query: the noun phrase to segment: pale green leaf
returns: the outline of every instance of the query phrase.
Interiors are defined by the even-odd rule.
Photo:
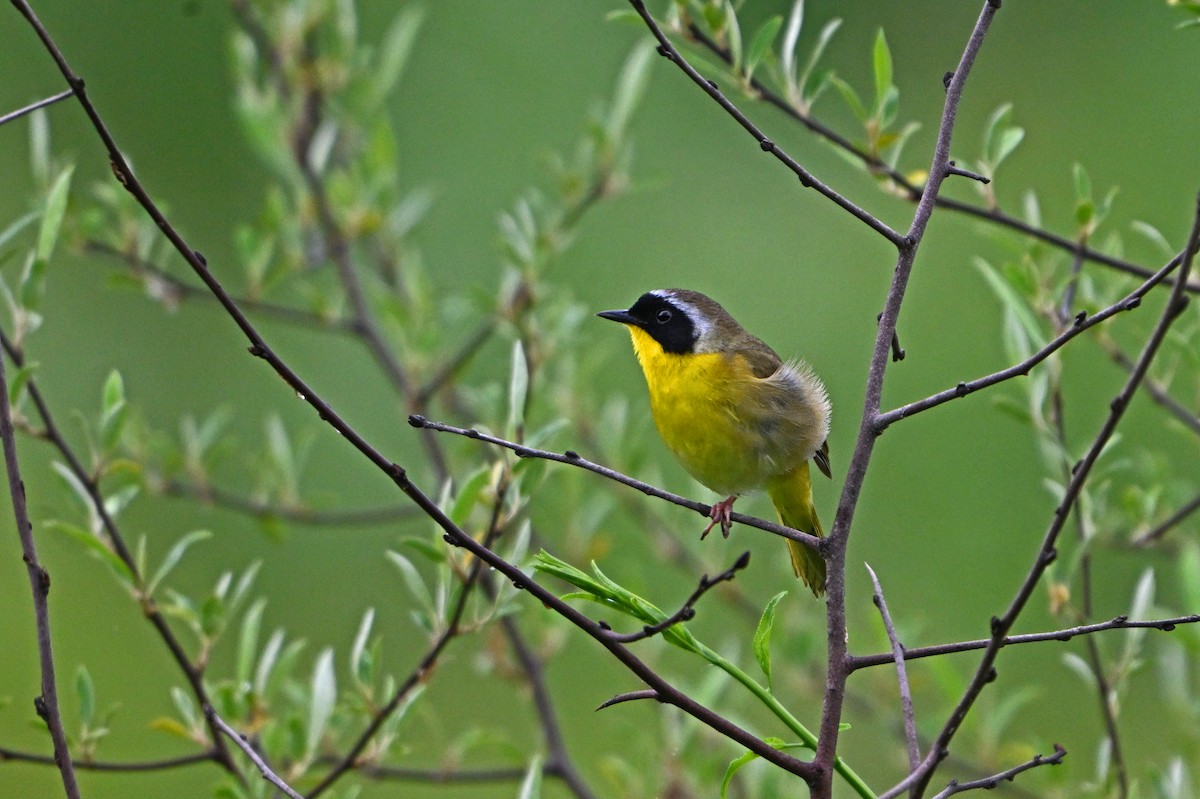
[[[754,655],[767,680],[768,689],[771,684],[771,674],[770,643],[776,615],[776,607],[787,594],[786,590],[778,593],[768,601],[760,618],[752,643]]]
[[[48,193],[42,217],[36,250],[36,259],[42,261],[47,261],[52,254],[65,216],[69,195],[71,180],[74,167],[69,165],[56,177]]]
[[[158,569],[148,583],[145,590],[148,595],[152,595],[162,581],[178,564],[186,552],[193,544],[211,537],[212,533],[206,530],[196,530],[185,535],[171,547]]]
[[[311,701],[306,732],[306,752],[310,755],[315,753],[324,735],[333,712],[336,699],[336,684],[333,659],[334,653],[332,648],[326,648],[319,654],[314,669],[311,686]]]

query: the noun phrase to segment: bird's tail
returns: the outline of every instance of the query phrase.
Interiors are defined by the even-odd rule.
[[[809,466],[805,461],[796,469],[769,480],[766,485],[766,489],[784,525],[820,537],[824,534],[813,504]],[[819,597],[824,593],[826,577],[825,561],[816,550],[793,540],[787,540],[794,573]]]

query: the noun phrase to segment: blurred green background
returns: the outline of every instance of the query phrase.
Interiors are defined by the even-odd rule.
[[[649,92],[633,123],[633,188],[590,214],[550,277],[591,309],[623,307],[651,287],[684,286],[708,292],[783,355],[805,357],[825,380],[834,404],[834,482],[818,485],[817,505],[829,521],[854,439],[873,332],[895,257],[885,242],[792,177],[666,61],[655,63]],[[547,156],[574,147],[592,106],[609,98],[621,61],[646,31],[605,18],[620,2],[438,0],[427,4],[424,24],[393,105],[406,187],[431,187],[436,203],[416,239],[439,291],[493,290],[498,270],[496,215],[530,186],[548,184]],[[1085,164],[1099,193],[1121,187],[1110,229],[1144,219],[1181,245],[1197,191],[1197,32],[1171,30],[1180,17],[1164,3],[1009,1],[999,13],[967,87],[953,150],[964,161],[978,156],[984,120],[1000,103],[1012,102],[1026,138],[995,187],[1003,207],[1016,211],[1027,187],[1037,191],[1049,229],[1072,233],[1071,165]],[[876,450],[848,555],[852,651],[877,651],[883,644],[862,562],[878,570],[909,646],[984,636],[1028,567],[1053,509],[1031,435],[980,394],[889,429]],[[266,173],[248,150],[233,114],[227,65],[230,13],[223,2],[42,1],[34,3],[147,186],[218,275],[236,282],[232,230],[260,210]],[[95,409],[106,373],[120,368],[129,394],[152,425],[171,430],[181,414],[236,408],[232,429],[257,446],[268,413],[315,429],[306,486],[336,506],[384,505],[396,499],[388,483],[316,420],[245,346],[232,324],[212,307],[192,302],[173,315],[112,283],[110,266],[63,251],[50,270],[45,325],[28,344],[43,389],[64,422],[73,408]],[[269,599],[266,623],[309,640],[308,656],[329,644],[338,648],[338,669],[365,607],[377,607],[387,669],[404,674],[425,645],[403,610],[407,597],[381,553],[396,540],[396,529],[295,529],[276,541],[236,515],[184,502],[154,501],[132,507],[125,524],[161,554],[183,531],[204,527],[215,532],[174,577],[184,589],[200,593],[223,572],[263,559],[257,590]],[[102,705],[121,704],[100,756],[116,761],[180,754],[180,742],[147,729],[148,720],[171,712],[168,688],[179,682],[161,644],[102,568],[62,538],[43,533],[38,542],[51,575],[56,656],[66,697],[78,664],[88,664]],[[1001,261],[1018,240],[949,212],[939,212],[922,247],[899,328],[908,359],[890,368],[884,406],[891,407],[1004,366],[999,306],[971,264],[975,256]],[[980,4],[959,2],[851,3],[809,1],[804,42],[832,15],[846,19],[825,60],[841,77],[868,91],[871,41],[882,26],[891,45],[903,119],[922,122],[900,167],[927,169],[946,71],[954,67]],[[1083,781],[1092,770],[1100,727],[1095,697],[1060,661],[1067,644],[1006,651],[979,715],[1021,690],[1036,691],[997,748],[1014,743],[1008,763],[1061,742],[1072,754],[1051,780]],[[420,456],[417,443],[364,351],[349,343],[263,323],[277,350],[380,449],[399,462]],[[564,629],[563,651],[549,666],[571,748],[598,787],[605,764],[631,733],[663,723],[657,707],[627,705],[594,717],[590,711],[612,694],[640,687],[590,643]],[[472,723],[516,727],[516,739],[537,740],[520,687],[472,680],[474,642],[457,644],[405,736],[414,764],[437,765],[446,741]],[[1,746],[46,751],[31,721],[37,673],[30,599],[16,538],[5,510],[0,591]],[[903,230],[913,207],[878,190],[873,181],[777,112],[735,97],[771,137],[815,174]],[[24,21],[10,7],[0,14],[0,112],[61,90],[62,80]],[[1082,341],[1067,359],[1069,429],[1078,448],[1091,440],[1124,373]],[[1162,605],[1180,606],[1170,554],[1105,550],[1097,557],[1097,619],[1125,612],[1140,571],[1154,566]],[[1144,777],[1177,723],[1147,667],[1123,702],[1121,724],[1131,764]],[[584,348],[604,353],[597,392],[629,395],[643,435],[652,437],[641,379],[624,336],[600,323],[583,324]],[[112,179],[103,152],[77,105],[64,102],[49,111],[54,153],[77,163],[77,202],[93,181]],[[203,767],[149,776],[83,775],[87,796],[204,795],[217,770]],[[27,211],[31,191],[26,122],[0,126],[0,224]],[[39,517],[61,515],[65,497],[46,446],[24,439],[21,452],[32,510]],[[1140,397],[1124,441],[1158,448],[1194,469],[1195,444],[1164,428],[1157,410]],[[710,564],[728,563],[743,546],[776,557],[778,544],[738,529],[730,542],[693,540],[694,515],[660,509]],[[844,755],[880,787],[900,773],[895,749],[880,759],[877,736],[844,734]],[[58,775],[44,767],[0,763],[0,796],[58,796]],[[510,796],[516,788],[380,785],[367,796]],[[645,588],[661,566],[622,562],[619,548],[604,569]],[[917,664],[918,716],[932,730],[939,721],[919,698],[948,668]],[[652,442],[667,488],[707,499]],[[364,31],[382,31],[394,13],[393,3],[359,3]],[[831,91],[817,105],[815,115],[851,132],[849,116]],[[653,596],[665,606],[684,595],[693,578],[672,573]],[[759,605],[780,589],[780,570],[744,586]],[[1055,627],[1039,597],[1022,619],[1019,632]],[[748,0],[743,13],[751,21],[787,11],[788,3]],[[794,594],[783,607],[822,628],[819,607]],[[1162,260],[1152,247],[1128,236],[1127,257],[1154,267]],[[883,671],[850,682],[867,695],[895,690]],[[944,193],[975,200],[974,186],[951,179]],[[863,729],[889,722],[854,714],[847,719]],[[506,359],[505,345],[496,342],[481,361]],[[768,514],[766,501],[754,498],[742,510]],[[981,734],[969,724],[961,739],[973,747]],[[1118,319],[1136,333],[1147,318]],[[816,724],[818,694],[804,720]]]

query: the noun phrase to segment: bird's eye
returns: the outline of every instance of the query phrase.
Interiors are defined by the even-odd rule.
[[[665,324],[669,322],[672,318],[672,314],[670,310],[666,309],[663,309],[658,312],[657,317],[657,321],[661,324]]]

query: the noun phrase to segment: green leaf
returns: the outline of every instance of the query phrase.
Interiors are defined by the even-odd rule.
[[[372,73],[367,101],[369,109],[375,109],[379,107],[395,87],[404,69],[423,18],[424,12],[420,6],[410,5],[405,7],[397,14],[384,37],[381,45],[379,58]]]
[[[49,191],[43,213],[36,250],[36,260],[47,261],[53,252],[64,219],[69,196],[70,185],[74,167],[70,166],[61,171],[56,178]]]
[[[94,716],[95,706],[95,695],[94,684],[86,667],[81,664],[76,675],[75,687],[80,703],[80,718],[83,726],[90,727]]]
[[[748,751],[732,761],[727,768],[721,787],[720,795],[721,799],[726,799],[728,787],[738,770],[759,757],[756,753]],[[811,748],[801,743],[795,743],[789,744],[776,737],[765,737],[763,741],[776,750],[783,750],[799,748]]]
[[[267,603],[266,598],[261,598],[251,605],[244,618],[242,623],[237,650],[236,674],[238,683],[243,685],[249,682],[254,662],[263,612]]]
[[[314,669],[311,686],[312,695],[306,735],[306,753],[310,755],[316,752],[332,715],[336,698],[336,685],[332,647],[327,647],[319,655]]]
[[[816,71],[816,66],[833,36],[842,24],[841,18],[836,18],[825,24],[818,36],[818,40],[809,57],[804,70],[798,80],[804,103],[812,104],[832,80],[834,76],[832,70]]]
[[[605,128],[610,145],[615,145],[623,139],[630,119],[643,98],[649,78],[651,64],[655,52],[648,39],[635,46],[623,64],[616,86],[612,106],[607,118]]]
[[[1043,346],[1044,336],[1041,326],[1025,298],[1019,295],[1010,281],[1003,276],[985,260],[977,257],[973,263],[996,295],[1005,309],[1012,314],[1030,340],[1039,347]]]
[[[1024,129],[1017,127],[1008,127],[1000,135],[995,151],[991,159],[991,165],[993,169],[996,167],[1010,155],[1022,141],[1025,135]]]
[[[804,7],[804,0],[795,0],[788,18],[781,49],[781,66],[789,97],[793,103],[799,102],[799,85],[797,79],[796,50],[800,33],[803,27]]]
[[[777,594],[769,601],[765,607],[754,635],[752,644],[754,655],[767,680],[768,689],[771,684],[770,642],[778,603],[787,595],[787,591],[782,591]]]
[[[508,399],[509,403],[508,431],[514,435],[523,428],[525,408],[529,385],[529,369],[524,349],[520,339],[514,340],[511,356],[510,375]]]
[[[484,464],[468,475],[466,479],[461,483],[461,487],[449,511],[448,515],[453,522],[460,527],[466,524],[471,512],[478,502],[482,492],[490,483],[492,475],[492,470],[490,466]]]
[[[885,98],[894,90],[893,81],[893,62],[883,29],[879,28],[873,47],[873,68],[875,88],[876,109],[882,110]]]
[[[852,86],[840,78],[835,75],[830,78],[832,83],[842,96],[846,104],[857,119],[861,122],[865,123],[869,116],[865,106]]]
[[[280,650],[284,641],[284,631],[276,629],[268,640],[258,660],[258,664],[255,670],[253,684],[255,693],[261,696],[265,693],[273,670],[279,655]]]
[[[372,626],[375,612],[373,608],[368,608],[364,614],[350,652],[350,664],[352,677],[361,684],[370,684],[371,679],[370,668],[370,658],[366,646]]]
[[[782,16],[774,16],[769,19],[761,26],[752,39],[750,49],[747,56],[745,72],[747,81],[751,78],[755,70],[769,52],[774,41],[783,23]]]
[[[394,551],[387,551],[387,557],[399,568],[404,583],[410,594],[422,604],[424,608],[432,614],[434,606],[432,596],[420,574],[406,556]]]
[[[47,527],[63,533],[83,545],[97,556],[105,563],[131,588],[135,582],[133,572],[117,554],[111,550],[105,541],[83,528],[61,521],[52,520],[45,523]]]
[[[9,390],[9,397],[10,405],[15,407],[19,405],[24,393],[25,389],[38,366],[38,362],[31,361],[14,370],[10,379]]]
[[[540,799],[541,795],[542,771],[542,761],[540,755],[535,755],[530,762],[519,790],[518,799]]]
[[[115,445],[122,431],[126,417],[126,403],[122,378],[119,371],[113,370],[109,375],[104,386],[102,396],[101,435],[102,443],[106,450],[111,450]]]
[[[193,544],[211,537],[212,533],[206,530],[195,530],[184,536],[171,547],[155,574],[147,584],[145,591],[146,595],[152,595],[162,581],[178,564],[186,552]]]
[[[1078,162],[1073,165],[1073,179],[1075,194],[1077,201],[1090,200],[1092,196],[1092,188],[1090,179],[1086,171]]]
[[[41,215],[37,210],[26,214],[18,218],[2,231],[0,231],[0,251],[23,230],[34,222],[38,220]]]
[[[724,7],[724,25],[729,46],[732,70],[736,74],[740,74],[743,69],[743,45],[740,27],[733,4],[726,0]]]

